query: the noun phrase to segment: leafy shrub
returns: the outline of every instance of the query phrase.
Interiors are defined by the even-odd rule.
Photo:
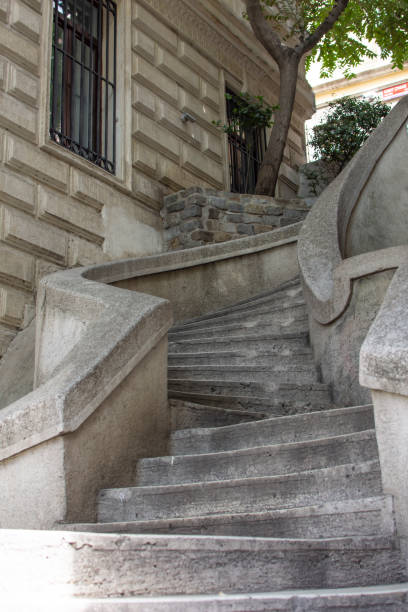
[[[329,104],[331,110],[323,122],[312,129],[313,135],[309,142],[315,148],[315,159],[320,158],[328,162],[336,162],[339,166],[339,172],[347,164],[373,131],[390,111],[390,107],[379,100],[372,102],[349,97],[345,97]]]

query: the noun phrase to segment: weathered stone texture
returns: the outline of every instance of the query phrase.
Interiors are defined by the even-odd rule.
[[[264,95],[272,105],[276,101],[270,93],[275,91],[276,73],[266,56],[251,48],[253,37],[248,28],[243,32],[244,40],[237,36],[234,27],[242,28],[239,11],[221,4],[209,13],[204,2],[184,4],[178,0],[163,5],[156,0],[118,2],[118,129],[118,175],[113,177],[76,155],[50,141],[48,130],[49,85],[51,56],[51,23],[52,3],[48,0],[0,0],[0,255],[0,281],[4,284],[3,301],[14,314],[0,317],[1,333],[0,356],[17,329],[24,325],[20,299],[30,304],[38,277],[62,267],[101,262],[109,259],[157,252],[163,248],[159,211],[164,197],[175,191],[193,189],[185,195],[191,198],[181,206],[177,195],[167,213],[180,215],[166,218],[165,227],[175,248],[208,241],[210,232],[214,241],[240,236],[238,229],[224,218],[225,201],[216,190],[224,189],[228,177],[224,134],[211,123],[223,117],[225,101],[223,95],[224,80],[223,71],[227,71],[238,90],[247,82],[251,93]],[[289,158],[298,148],[303,115],[312,109],[310,91],[300,81],[298,101],[288,144]],[[276,214],[263,210],[258,219],[244,219],[244,236],[249,227],[266,226],[263,216]],[[202,239],[183,238],[182,223]],[[241,214],[240,201],[236,200],[230,214]],[[188,112],[195,121],[182,121],[182,114]],[[206,201],[210,197],[215,199],[207,214]],[[196,185],[207,189],[205,196],[196,190]],[[209,223],[219,219],[219,226]]]
[[[262,196],[239,194],[196,187],[191,189],[186,189],[164,198],[164,206],[161,212],[164,224],[166,245],[168,250],[175,250],[203,245],[212,242],[221,242],[269,231],[303,220],[308,210],[302,201],[296,199],[284,201]]]

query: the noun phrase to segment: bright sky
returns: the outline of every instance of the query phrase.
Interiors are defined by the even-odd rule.
[[[307,79],[312,87],[316,86],[324,82],[332,81],[334,80],[343,78],[344,74],[342,70],[336,70],[333,74],[333,76],[328,79],[321,79],[319,75],[320,71],[320,66],[316,61],[307,73]],[[378,57],[373,59],[367,59],[353,70],[357,74],[371,68],[376,68],[390,63],[390,60],[383,60]],[[375,50],[377,48],[374,46],[371,47]]]

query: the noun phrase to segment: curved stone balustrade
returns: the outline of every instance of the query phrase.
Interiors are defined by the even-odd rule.
[[[8,502],[0,506],[0,523],[1,527],[50,528],[59,522],[84,517],[93,520],[95,494],[101,487],[132,481],[134,466],[138,457],[165,454],[170,427],[167,400],[167,332],[172,322],[172,306],[184,312],[190,304],[202,309],[251,294],[255,282],[259,292],[297,275],[296,247],[299,224],[270,232],[230,242],[143,258],[125,260],[55,273],[41,280],[37,301],[37,316],[35,390],[0,411],[0,486]],[[128,285],[129,291],[111,284],[142,282],[161,278],[166,282],[159,298],[148,288]],[[191,272],[199,271],[200,283],[190,292],[187,285],[194,282]],[[232,283],[239,285],[234,295],[228,296]],[[211,288],[207,289],[207,281],[212,279]],[[166,291],[174,304],[166,300]],[[170,281],[162,278],[170,274]]]
[[[370,389],[373,402],[384,492],[394,496],[398,532],[408,561],[408,482],[406,476],[408,451],[408,244],[401,244],[345,258],[348,227],[365,188],[389,150],[390,157],[375,180],[385,176],[387,167],[395,174],[392,164],[393,157],[401,166],[400,151],[407,151],[408,126],[408,95],[392,111],[342,173],[323,193],[304,223],[299,239],[299,262],[307,300],[311,313],[311,338],[326,382],[332,382],[335,397],[343,392],[339,386],[353,385],[351,371],[359,371],[360,384]],[[402,177],[401,184],[396,186],[400,206],[392,212],[394,220],[405,213],[407,188],[406,178]],[[394,233],[370,234],[370,244],[389,242]],[[392,197],[383,202],[369,201],[375,205],[366,207],[366,211],[375,210],[376,205],[393,205]],[[387,270],[395,270],[392,279],[380,275]],[[375,190],[371,185],[366,198],[375,198]],[[400,134],[400,140],[395,149],[391,146]],[[369,311],[364,321],[359,321],[359,316]],[[386,182],[381,191],[387,193]],[[360,229],[365,229],[359,218]],[[352,338],[359,331],[360,337]],[[326,368],[326,361],[333,362]]]
[[[299,237],[298,256],[306,297],[314,317],[319,323],[328,324],[341,315],[350,300],[352,280],[381,270],[397,268],[404,259],[403,249],[395,250],[384,249],[350,258],[344,259],[347,231],[351,216],[358,201],[377,164],[408,118],[408,97],[405,97],[391,112],[339,176],[330,184],[317,201],[305,221]]]

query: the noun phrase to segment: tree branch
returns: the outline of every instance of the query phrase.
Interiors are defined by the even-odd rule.
[[[302,55],[313,49],[325,34],[330,31],[333,26],[347,7],[349,0],[336,0],[336,2],[332,9],[324,21],[306,38],[302,44],[296,46],[296,51]]]
[[[261,9],[260,0],[245,0],[247,14],[253,30],[256,36],[277,63],[283,60],[283,47],[278,35],[268,24]]]

